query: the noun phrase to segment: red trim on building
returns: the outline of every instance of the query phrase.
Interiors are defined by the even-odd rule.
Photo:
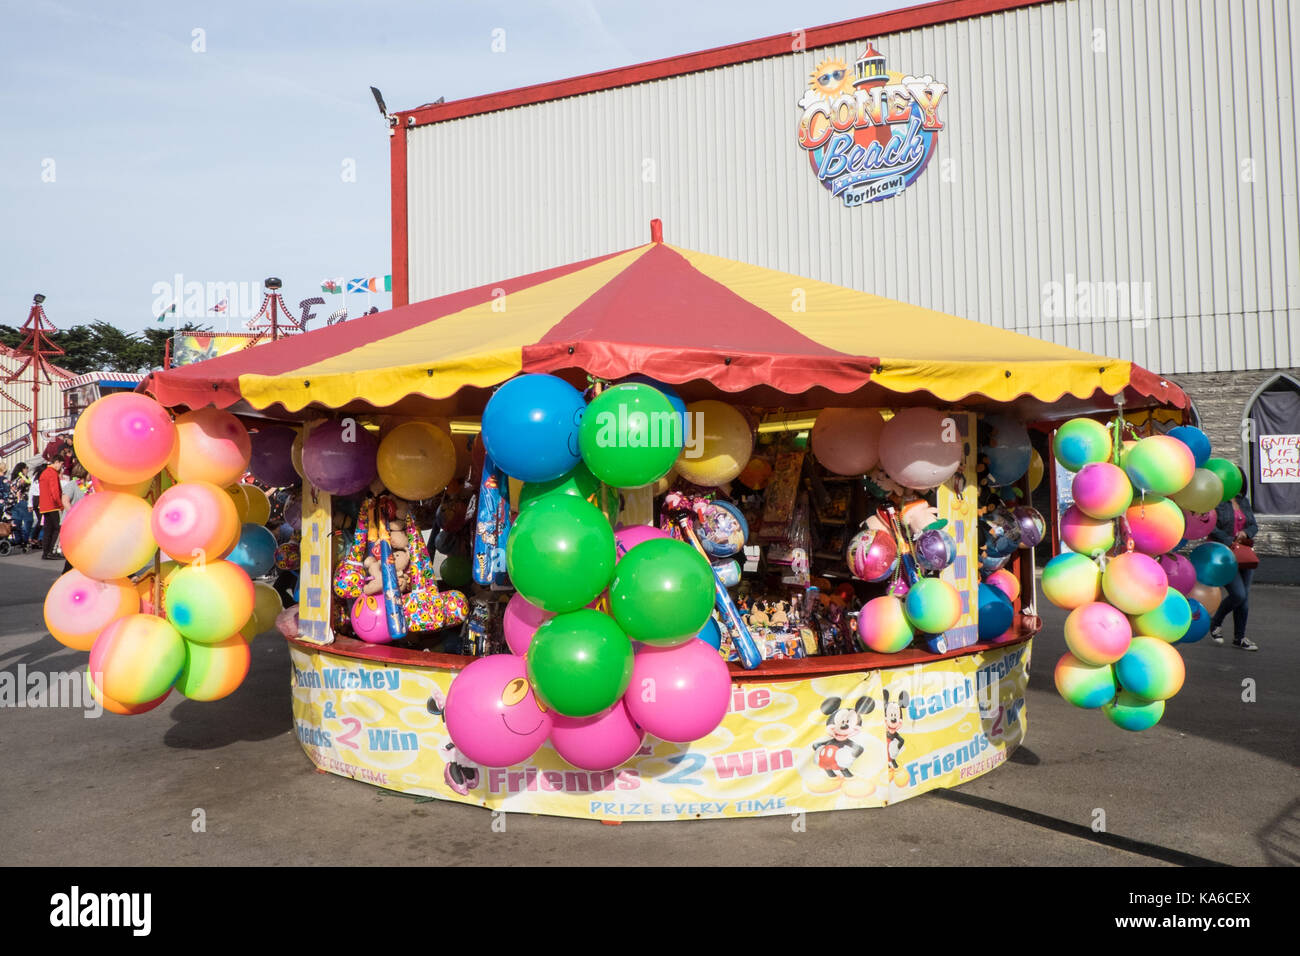
[[[407,168],[407,129],[404,120],[399,119],[398,126],[392,131],[390,150],[391,244],[392,308],[409,304],[409,266]]]
[[[400,128],[405,128],[410,116],[421,126],[625,86],[792,53],[792,33],[783,34],[566,79],[433,105],[426,105],[398,113]],[[886,35],[919,28],[1042,4],[1049,0],[939,0],[935,2],[804,30],[803,49],[810,49]],[[394,292],[396,296],[396,274],[394,270]]]

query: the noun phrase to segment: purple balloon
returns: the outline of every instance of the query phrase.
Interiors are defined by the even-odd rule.
[[[1195,568],[1187,557],[1174,553],[1169,553],[1159,557],[1157,561],[1165,572],[1170,586],[1185,596],[1189,595],[1196,582]]]
[[[937,572],[949,566],[956,558],[957,551],[954,539],[945,531],[937,529],[923,530],[914,540],[914,546],[917,562],[926,570]]]
[[[1216,512],[1198,513],[1189,512],[1184,509],[1185,528],[1184,539],[1188,541],[1199,540],[1208,536],[1215,528],[1217,521]]]
[[[655,526],[645,525],[633,525],[620,528],[614,533],[616,545],[616,560],[620,560],[629,551],[637,545],[649,540],[667,538],[672,536]]]
[[[353,420],[347,424],[332,421],[319,424],[312,429],[303,446],[302,460],[304,474],[317,487],[331,494],[345,496],[362,491],[377,478],[376,458],[378,443],[371,433]]]
[[[1044,538],[1046,531],[1046,523],[1044,518],[1038,510],[1030,506],[1019,506],[1012,511],[1021,532],[1020,548],[1024,549],[1036,547]]]
[[[298,484],[299,479],[292,462],[292,447],[297,433],[289,427],[277,425],[265,425],[250,433],[251,447],[250,470],[256,479],[271,487],[284,487]]]

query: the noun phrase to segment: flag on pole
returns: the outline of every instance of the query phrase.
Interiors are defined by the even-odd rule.
[[[156,317],[156,321],[163,322],[169,317],[175,318],[177,307],[177,303],[173,302],[171,306]]]
[[[339,294],[344,291],[343,286],[344,280],[340,278],[324,280],[321,285],[321,291],[330,294]]]
[[[366,293],[391,292],[391,275],[349,279],[347,283],[346,292],[351,293]]]
[[[227,311],[228,303],[227,299],[223,298],[210,310],[217,313],[223,313]]]

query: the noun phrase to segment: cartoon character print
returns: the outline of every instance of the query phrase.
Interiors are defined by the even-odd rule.
[[[874,710],[875,702],[871,697],[861,696],[850,709],[840,697],[832,697],[824,700],[820,707],[821,712],[827,716],[826,725],[831,735],[810,745],[816,754],[817,766],[825,773],[826,777],[806,786],[814,793],[833,793],[842,786],[847,797],[864,797],[875,791],[875,786],[868,778],[855,777],[850,768],[865,750],[855,739],[862,730],[862,717]]]
[[[478,767],[474,764],[457,749],[454,743],[450,741],[442,747],[444,763],[444,780],[453,791],[463,796],[478,786],[480,779]],[[426,705],[427,712],[434,716],[443,717],[446,703],[445,694],[436,683]]]
[[[886,733],[886,744],[888,763],[887,768],[888,780],[905,786],[908,779],[907,772],[899,768],[898,757],[906,742],[900,732],[904,712],[909,704],[909,696],[906,690],[900,692],[895,700],[891,702],[889,690],[885,688],[882,692],[884,705],[883,714]]]

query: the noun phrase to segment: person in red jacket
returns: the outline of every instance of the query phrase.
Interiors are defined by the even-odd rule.
[[[42,518],[43,560],[57,560],[58,556],[54,554],[54,547],[58,537],[61,514],[64,504],[61,488],[61,477],[64,466],[62,461],[56,459],[42,471],[39,480],[39,508]]]

